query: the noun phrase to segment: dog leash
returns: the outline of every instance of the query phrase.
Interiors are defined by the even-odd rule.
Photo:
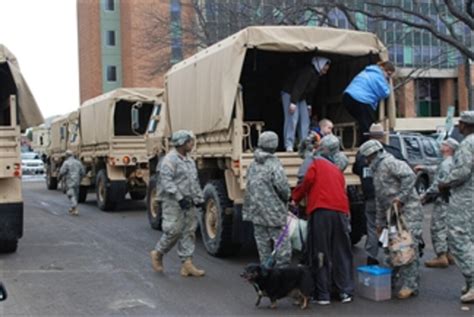
[[[276,253],[278,251],[282,244],[289,231],[289,227],[292,220],[292,218],[290,218],[287,222],[282,232],[279,236],[272,252],[263,265],[267,268],[271,268],[274,266]]]

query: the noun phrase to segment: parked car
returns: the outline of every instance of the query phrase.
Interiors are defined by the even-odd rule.
[[[430,137],[417,133],[406,132],[408,133],[396,133],[390,134],[389,139],[390,145],[400,149],[404,158],[413,169],[416,165],[437,166],[442,160],[442,156],[439,150],[439,144],[431,137]],[[416,190],[420,193],[424,193],[430,186],[434,178],[434,173],[430,173],[429,171],[421,171],[417,173]]]
[[[31,174],[43,174],[45,170],[44,169],[44,164],[40,157],[37,153],[33,152],[24,152],[22,153],[21,154],[21,162],[22,172],[24,175]]]

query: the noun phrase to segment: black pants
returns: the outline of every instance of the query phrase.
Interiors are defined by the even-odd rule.
[[[309,222],[309,234],[308,238],[309,246],[309,258],[315,284],[315,293],[314,295],[317,300],[330,300],[332,285],[338,293],[344,293],[352,295],[354,290],[354,284],[352,268],[353,262],[350,237],[349,234],[349,220],[347,216],[340,212],[322,209],[319,209],[312,213]]]
[[[354,99],[346,92],[343,96],[343,104],[346,109],[357,121],[359,125],[359,145],[363,143],[369,139],[368,135],[364,135],[364,133],[368,133],[371,125],[376,121],[376,113],[370,105],[361,103]]]

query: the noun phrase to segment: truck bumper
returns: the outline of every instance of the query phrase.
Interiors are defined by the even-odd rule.
[[[22,237],[23,233],[23,205],[22,201],[17,203],[8,203],[0,204],[0,240],[16,240]]]

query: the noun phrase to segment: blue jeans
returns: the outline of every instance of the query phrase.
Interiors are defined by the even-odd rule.
[[[294,146],[296,130],[298,133],[298,137],[300,141],[304,139],[308,135],[309,131],[309,126],[310,122],[309,117],[309,113],[307,108],[307,104],[305,100],[299,101],[296,104],[297,108],[293,114],[289,114],[289,109],[291,102],[291,95],[281,90],[281,95],[284,114],[284,143],[285,149],[291,148],[292,150]]]

